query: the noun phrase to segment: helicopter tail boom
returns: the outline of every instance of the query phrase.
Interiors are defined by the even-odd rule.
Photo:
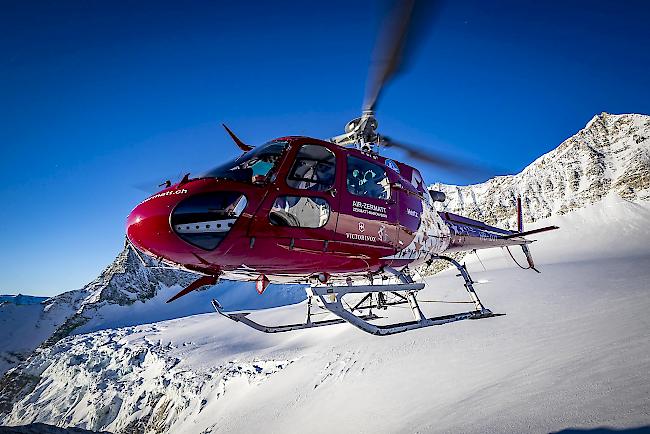
[[[513,231],[489,225],[483,222],[448,212],[440,212],[439,214],[445,223],[450,228],[451,236],[451,241],[447,251],[465,251],[498,247],[521,246],[527,260],[530,269],[536,270],[528,245],[534,241],[526,239],[525,236],[557,229],[557,226],[551,226],[525,231],[524,230],[521,201],[521,197],[517,197],[517,231]]]

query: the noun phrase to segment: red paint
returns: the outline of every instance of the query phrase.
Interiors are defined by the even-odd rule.
[[[214,276],[202,276],[193,282],[185,288],[166,301],[167,304],[203,286],[210,285],[214,285],[218,283],[218,278]]]
[[[405,164],[396,162],[400,173],[386,167],[384,157],[366,154],[354,149],[341,147],[328,142],[304,137],[287,137],[289,145],[273,175],[273,181],[242,182],[210,178],[190,179],[165,189],[136,206],[127,219],[127,237],[137,248],[148,254],[205,274],[216,275],[244,267],[251,270],[250,281],[257,275],[291,274],[305,279],[318,273],[337,275],[378,271],[381,267],[393,264],[393,260],[380,258],[395,254],[401,247],[409,244],[420,223],[419,218],[422,208],[423,185],[412,186],[411,178],[415,169]],[[208,192],[235,192],[245,195],[248,204],[215,250],[206,250],[184,241],[170,226],[170,216],[179,203],[191,197]],[[302,144],[314,144],[326,147],[336,156],[335,186],[327,191],[298,190],[288,186],[286,180],[298,150]],[[327,201],[331,210],[328,222],[322,228],[310,228],[275,226],[269,222],[269,212],[277,197],[284,196],[307,196]],[[346,184],[347,159],[349,155],[383,166],[392,185],[390,199],[381,199],[355,196],[347,191]],[[385,218],[353,211],[353,201],[359,201],[385,211]],[[350,239],[360,235],[364,235],[363,239]]]

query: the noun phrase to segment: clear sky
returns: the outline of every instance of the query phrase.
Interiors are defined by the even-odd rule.
[[[359,114],[369,58],[386,3],[371,1],[286,2],[282,1],[165,2],[159,1],[4,1],[0,2],[0,191],[3,203],[0,207],[0,292],[50,295],[83,286],[100,272],[122,248],[125,216],[147,193],[133,186],[154,185],[172,175],[203,170],[239,153],[219,125],[225,121],[248,143],[260,143],[281,135],[298,134],[326,138],[340,133],[345,123]],[[448,1],[426,34],[409,69],[386,89],[379,110],[380,131],[398,139],[503,168],[505,173],[515,173],[580,129],[596,113],[650,113],[650,1],[481,1]],[[483,181],[425,169],[426,180],[456,183]]]

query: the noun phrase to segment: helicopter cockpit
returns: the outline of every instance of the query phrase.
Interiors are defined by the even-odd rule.
[[[235,159],[218,166],[202,174],[197,178],[214,178],[252,183],[265,180],[267,176],[277,165],[288,144],[286,141],[271,141],[252,150],[243,154]]]

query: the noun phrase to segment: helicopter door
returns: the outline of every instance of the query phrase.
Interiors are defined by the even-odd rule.
[[[423,194],[428,193],[425,188],[421,176],[417,170],[411,168],[411,173],[409,174],[409,168],[404,167],[402,171],[402,179],[393,185],[396,198],[400,205],[399,224],[400,222],[399,243],[400,255],[405,258],[418,258],[427,254],[431,243],[427,241],[429,236],[417,236],[422,220],[423,205],[424,199]]]
[[[368,248],[377,250],[373,256],[394,255],[398,240],[398,204],[391,195],[391,184],[385,166],[365,156],[356,156],[348,155],[345,161],[345,185],[341,189],[341,199],[336,238],[340,243],[348,243],[350,248],[359,247],[359,253],[367,253]]]
[[[325,146],[310,144],[301,144],[294,152],[290,152],[278,175],[274,188],[270,189],[256,215],[250,229],[250,235],[255,238],[255,245],[267,253],[269,257],[280,257],[279,267],[286,268],[286,262],[281,260],[281,253],[290,250],[298,250],[305,253],[298,258],[313,268],[314,261],[322,258],[322,253],[327,250],[327,244],[333,239],[338,216],[339,198],[336,193],[336,154]],[[292,263],[292,269],[301,265]]]

